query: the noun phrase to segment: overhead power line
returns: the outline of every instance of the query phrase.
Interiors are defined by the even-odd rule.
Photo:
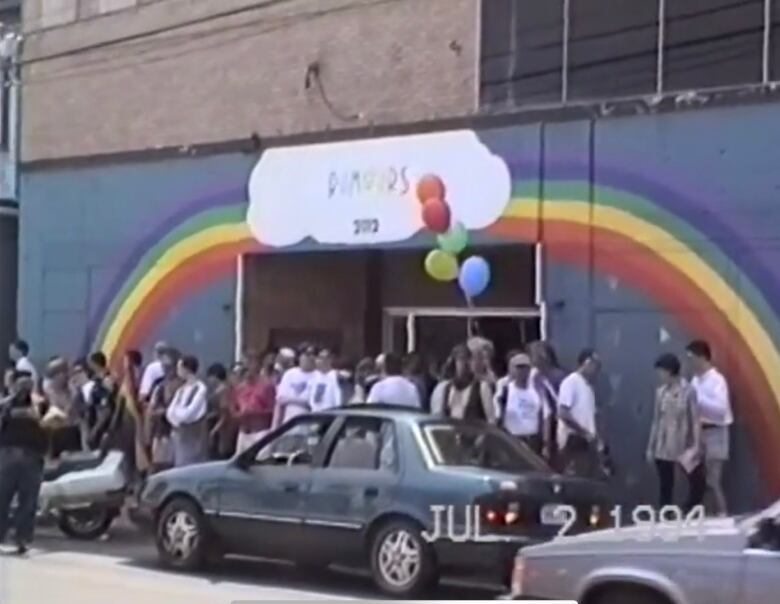
[[[358,0],[345,5],[282,17],[270,18],[266,16],[199,32],[191,32],[161,39],[137,41],[129,49],[124,44],[116,50],[121,50],[121,54],[84,60],[67,69],[48,74],[24,77],[21,84],[25,85],[90,76],[128,68],[140,67],[214,49],[247,39],[295,26],[330,15],[358,9],[373,7],[398,0]],[[250,30],[228,37],[223,37],[205,44],[209,38],[240,30]],[[139,43],[147,46],[139,48]],[[145,56],[139,61],[139,55]],[[192,46],[196,41],[198,46]]]
[[[213,21],[288,3],[293,0],[262,0],[262,1],[241,7],[210,14],[198,18],[181,21],[165,26],[154,28],[131,34],[120,36],[99,42],[80,46],[59,52],[41,55],[22,60],[20,64],[25,65],[76,55],[82,53],[111,47],[195,26]]]

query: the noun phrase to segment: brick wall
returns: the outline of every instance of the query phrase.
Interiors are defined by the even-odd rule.
[[[363,126],[399,123],[469,114],[476,108],[476,37],[478,0],[265,0],[266,7],[257,10],[258,0],[138,0],[97,3],[92,0],[28,0],[24,15],[26,32],[23,107],[23,161],[29,161],[235,140],[256,134],[267,137]],[[142,33],[235,10],[243,12],[149,37]],[[304,87],[307,66],[313,62],[320,64],[321,81],[331,107],[316,86]],[[106,42],[136,34],[141,38],[104,46]]]

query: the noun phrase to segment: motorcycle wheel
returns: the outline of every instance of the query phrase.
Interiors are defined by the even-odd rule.
[[[107,532],[117,515],[115,511],[105,508],[90,508],[85,510],[69,511],[61,511],[58,520],[58,528],[67,536],[73,539],[84,541],[90,541],[98,539]]]

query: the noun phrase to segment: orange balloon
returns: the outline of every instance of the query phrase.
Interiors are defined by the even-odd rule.
[[[422,203],[424,203],[430,199],[445,199],[446,190],[445,186],[441,178],[432,174],[422,176],[417,185],[417,194],[418,200]]]

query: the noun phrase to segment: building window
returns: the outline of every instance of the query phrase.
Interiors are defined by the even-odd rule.
[[[779,8],[780,0],[646,0],[639,2],[611,0],[491,0],[482,3],[481,44],[481,104],[487,109],[561,103],[765,83],[774,77],[780,77]],[[773,21],[765,28],[768,12]]]
[[[653,0],[630,2],[623,0],[573,0],[570,4],[568,83],[568,100],[582,100],[628,96],[652,93],[656,90],[658,15],[658,8]]]
[[[484,105],[498,106],[536,105],[557,102],[561,99],[563,22],[562,18],[563,0],[492,0],[482,3],[483,18],[482,23],[481,97]]]
[[[764,33],[764,0],[706,0],[667,0],[667,20],[664,63],[664,88],[668,90],[688,90],[732,85],[760,83],[762,76],[762,49]]]

